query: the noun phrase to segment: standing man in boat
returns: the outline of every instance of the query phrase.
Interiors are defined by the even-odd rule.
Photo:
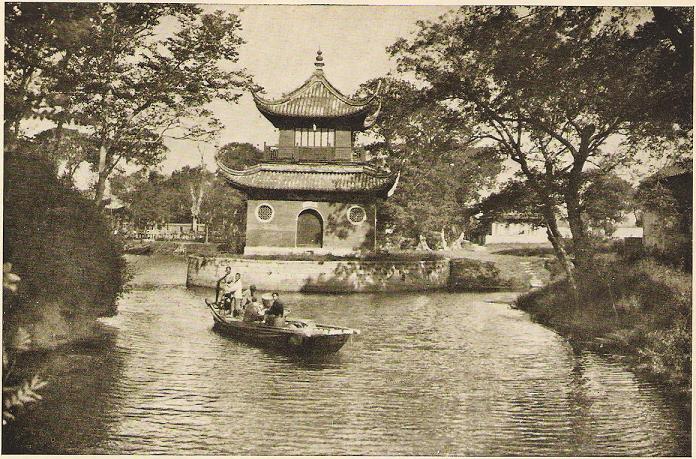
[[[230,266],[226,266],[225,273],[217,282],[216,289],[216,295],[215,302],[222,301],[221,309],[227,309],[228,295],[231,291],[229,287],[233,280]],[[220,292],[222,289],[222,298],[219,297]]]

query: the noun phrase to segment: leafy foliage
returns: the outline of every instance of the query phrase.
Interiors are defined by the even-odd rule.
[[[216,154],[216,161],[223,163],[224,165],[233,169],[240,170],[257,164],[263,160],[263,152],[250,143],[245,143],[231,142],[222,147]]]
[[[221,239],[233,245],[235,250],[243,244],[246,202],[244,195],[230,187],[224,178],[214,175],[202,166],[194,167],[184,166],[167,177],[157,172],[142,170],[129,175],[119,175],[112,178],[111,191],[127,205],[132,219],[136,225],[142,228],[150,224],[161,224],[171,222],[192,222],[194,218],[208,224],[213,230],[217,239]],[[216,156],[216,160],[230,167],[241,169],[258,163],[262,157],[262,152],[249,143],[230,143],[220,149]]]
[[[74,175],[81,164],[87,160],[93,161],[97,161],[98,155],[98,150],[92,139],[88,135],[74,129],[61,128],[63,129],[53,128],[41,132],[31,138],[36,145],[36,149],[44,154],[50,160],[55,162],[63,171],[62,178],[69,183],[72,182]]]
[[[456,114],[460,124],[471,126],[473,139],[484,139],[517,164],[524,178],[542,206],[541,212],[558,256],[572,281],[572,267],[565,253],[556,217],[563,210],[569,221],[577,264],[589,262],[588,222],[582,200],[588,170],[596,169],[595,178],[636,162],[638,151],[634,148],[607,149],[607,140],[632,133],[641,136],[640,127],[652,121],[645,118],[645,90],[664,91],[663,87],[646,77],[645,67],[664,44],[660,38],[637,47],[630,37],[627,24],[636,25],[636,20],[630,13],[638,10],[580,7],[464,7],[443,16],[436,22],[421,22],[419,31],[410,39],[401,39],[388,49],[397,58],[400,71],[419,78],[426,96]],[[681,72],[677,78],[691,79],[680,66]],[[647,32],[647,25],[638,29]]]
[[[23,100],[30,95],[38,101],[13,117],[14,126],[33,109],[32,114],[53,120],[60,126],[68,123],[83,127],[99,154],[84,157],[99,174],[94,201],[101,203],[106,180],[120,161],[146,166],[159,163],[166,151],[165,138],[174,138],[207,141],[222,127],[207,106],[214,98],[234,103],[241,95],[241,89],[250,82],[243,70],[226,70],[228,64],[238,62],[237,47],[243,43],[238,34],[241,26],[238,16],[217,11],[206,15],[197,6],[184,4],[131,4],[105,3],[89,4],[82,13],[70,8],[18,3],[11,6],[6,24],[14,30],[8,38],[11,95],[12,99]],[[173,33],[164,35],[156,30],[165,18],[178,26]],[[69,39],[56,39],[56,47],[49,44],[65,26],[70,27]],[[27,51],[20,39],[30,39]],[[25,70],[25,60],[36,65]]]
[[[572,299],[566,282],[557,282],[521,297],[516,302],[518,307],[530,313],[534,319],[557,329],[564,335],[587,346],[597,346],[604,352],[616,352],[628,355],[634,367],[683,394],[690,394],[691,389],[692,297],[692,282],[691,275],[669,267],[650,259],[627,263],[597,259],[593,272],[584,272],[579,279],[582,287],[584,307],[582,311],[572,310]]]
[[[115,175],[111,181],[111,192],[127,205],[132,221],[141,227],[145,227],[149,224],[162,223],[176,220],[175,215],[185,214],[189,219],[190,217],[186,211],[186,204],[189,199],[181,189],[177,190],[169,186],[167,178],[158,172],[143,169],[130,175]]]
[[[382,231],[389,229],[392,233],[392,238],[405,238],[418,241],[419,236],[437,231],[455,237],[467,228],[468,220],[462,211],[463,207],[477,199],[479,191],[492,183],[501,166],[495,153],[490,149],[476,147],[471,144],[469,128],[458,122],[455,112],[422,97],[422,92],[411,83],[387,77],[385,88],[381,94],[381,107],[375,123],[367,133],[374,141],[366,147],[371,151],[375,165],[399,172],[399,182],[394,195],[379,208],[378,221]],[[367,83],[363,89],[376,90],[377,79]]]
[[[627,213],[635,211],[637,203],[634,197],[634,190],[630,183],[614,174],[593,170],[583,173],[579,205],[583,218],[588,224],[589,229],[608,235],[612,233],[616,224],[622,221]],[[490,195],[472,208],[471,212],[480,214],[478,219],[483,222],[488,222],[514,214],[517,221],[522,221],[540,226],[544,226],[543,211],[543,204],[529,184],[523,180],[518,179],[507,182],[500,191]],[[562,202],[562,189],[557,189],[551,197],[559,208]]]
[[[78,192],[67,187],[57,179],[55,165],[28,145],[23,148],[6,152],[4,162],[4,210],[3,255],[5,260],[11,261],[22,282],[17,294],[5,304],[4,318],[7,324],[14,326],[24,323],[38,323],[51,314],[66,330],[83,325],[91,319],[115,313],[115,301],[124,283],[125,267],[119,244],[112,239],[111,231],[100,210]],[[43,343],[51,342],[50,329],[44,334],[35,334],[33,338]],[[63,333],[53,330],[56,340]],[[79,336],[78,330],[73,329],[74,336]]]
[[[581,188],[580,201],[580,210],[589,228],[602,231],[605,235],[612,235],[616,225],[621,222],[626,214],[636,211],[638,206],[635,197],[635,190],[630,183],[614,174],[606,173],[596,170],[584,172]]]
[[[28,404],[42,399],[41,395],[36,392],[46,386],[47,382],[42,380],[38,375],[34,375],[29,381],[24,380],[13,386],[14,378],[13,370],[15,369],[17,354],[28,350],[31,343],[31,338],[24,328],[18,327],[10,337],[4,336],[2,351],[3,357],[3,389],[2,426],[14,420],[16,412]],[[3,285],[4,299],[9,295],[16,294],[21,278],[12,272],[12,263],[3,263]]]
[[[644,77],[645,92],[639,103],[645,108],[642,112],[638,112],[636,121],[641,122],[642,134],[652,134],[660,137],[671,136],[682,136],[691,137],[693,107],[692,103],[693,91],[693,8],[665,7],[656,6],[642,12],[651,14],[652,19],[637,25],[633,34],[628,28],[624,33],[624,46],[628,49],[636,50],[635,65],[639,67]],[[631,23],[630,10],[622,10],[627,27]]]

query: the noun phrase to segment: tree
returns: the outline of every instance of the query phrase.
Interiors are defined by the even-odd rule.
[[[241,95],[241,89],[250,82],[243,70],[224,70],[223,64],[236,63],[238,59],[237,48],[243,42],[238,35],[241,25],[237,16],[219,11],[204,15],[199,7],[185,4],[137,4],[101,3],[91,5],[84,20],[71,23],[81,38],[78,48],[50,49],[39,60],[47,70],[39,94],[48,102],[46,94],[60,96],[43,115],[60,125],[69,123],[83,127],[95,145],[98,154],[86,158],[98,175],[94,200],[101,204],[107,179],[121,161],[146,166],[157,164],[166,152],[165,139],[172,138],[208,141],[222,126],[206,106],[215,98],[234,103]],[[17,5],[23,20],[41,20],[43,11]],[[175,32],[166,34],[156,30],[165,17],[177,24]],[[37,31],[48,36],[56,35],[52,24]],[[59,16],[57,23],[63,25]]]
[[[628,213],[636,212],[637,206],[635,198],[635,189],[629,182],[614,174],[606,174],[598,170],[592,170],[583,174],[583,183],[581,187],[580,210],[589,228],[600,231],[609,236],[615,231],[616,225],[622,221]]]
[[[241,246],[245,231],[245,222],[246,196],[229,185],[224,178],[216,176],[209,194],[209,199],[204,202],[204,214],[209,222],[221,230],[224,239],[230,243],[234,242],[235,248]],[[241,170],[260,163],[263,158],[263,152],[250,143],[231,142],[222,147],[215,156],[217,162],[233,169]]]
[[[541,210],[550,240],[567,275],[573,291],[577,292],[573,269],[558,229],[558,203],[554,198],[559,190],[572,233],[573,250],[576,264],[585,265],[590,256],[587,221],[583,216],[581,194],[586,168],[596,168],[606,174],[635,160],[635,149],[606,149],[608,139],[622,134],[639,124],[644,107],[640,101],[646,90],[646,80],[635,60],[641,51],[627,45],[620,18],[603,8],[537,7],[497,7],[465,7],[444,16],[436,23],[421,23],[419,32],[411,40],[400,39],[389,50],[397,58],[400,71],[413,73],[426,84],[428,96],[457,113],[461,123],[472,126],[474,138],[485,139],[518,165],[522,174],[542,205]]]
[[[691,137],[690,132],[693,127],[693,49],[694,19],[693,8],[675,7],[650,7],[649,11],[653,19],[640,24],[632,34],[629,28],[625,33],[624,41],[627,48],[639,49],[639,53],[636,62],[640,67],[649,88],[641,99],[645,109],[642,114],[642,121],[650,121],[643,126],[644,132],[651,128],[654,135],[663,136],[673,135]]]
[[[373,157],[373,163],[379,167],[386,167],[399,173],[399,183],[393,196],[380,207],[378,221],[382,230],[389,228],[393,235],[418,241],[423,236],[437,232],[441,246],[447,249],[449,237],[460,235],[465,228],[467,223],[463,210],[466,205],[478,198],[479,191],[491,183],[500,170],[501,165],[493,151],[472,146],[468,127],[459,123],[455,112],[422,97],[417,87],[411,83],[393,78],[382,79],[385,88],[380,95],[380,110],[375,122],[366,134],[375,140],[367,146]],[[376,91],[378,80],[373,80],[364,85],[363,90]]]
[[[261,162],[263,158],[263,152],[250,143],[245,143],[231,142],[222,147],[215,155],[216,160],[233,169],[241,170],[247,167],[255,165]]]
[[[33,137],[36,146],[48,159],[53,161],[63,172],[61,177],[71,183],[77,170],[87,157],[96,156],[96,151],[95,146],[91,139],[88,135],[74,129],[60,128],[53,128],[41,132]]]
[[[203,201],[201,208],[201,219],[206,222],[207,226],[216,230],[218,236],[228,243],[236,248],[240,247],[244,236],[246,217],[245,219],[246,199],[244,195],[230,186],[223,177],[216,176],[213,180],[205,199]]]
[[[127,206],[136,225],[141,228],[151,224],[160,224],[172,221],[177,216],[185,212],[188,196],[168,184],[169,179],[156,171],[148,171],[144,169],[129,175],[115,175],[111,182],[111,192]]]
[[[19,136],[21,120],[36,116],[47,116],[58,107],[63,98],[49,88],[55,84],[55,78],[60,69],[64,68],[65,57],[72,55],[89,42],[90,17],[96,14],[98,4],[62,3],[7,3],[5,11],[5,73],[4,86],[5,94],[4,117],[4,127],[6,146]],[[73,86],[66,85],[65,90],[71,93]]]
[[[186,212],[180,214],[179,220],[184,221],[191,220],[193,233],[196,233],[199,218],[201,214],[202,205],[208,197],[209,192],[213,182],[214,174],[207,170],[202,162],[200,166],[194,167],[185,166],[181,169],[173,172],[171,177],[167,182],[165,188],[171,190],[181,196],[186,196],[185,200],[181,202],[181,206],[186,206]]]

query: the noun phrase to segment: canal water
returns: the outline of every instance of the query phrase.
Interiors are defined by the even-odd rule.
[[[34,366],[53,382],[42,391],[46,399],[26,412],[3,435],[3,452],[93,454],[314,455],[690,455],[690,420],[674,408],[654,386],[637,379],[623,364],[589,352],[575,353],[561,337],[504,303],[513,297],[508,293],[464,294],[443,293],[332,295],[283,294],[291,315],[360,329],[363,333],[333,357],[309,358],[287,356],[238,343],[216,333],[202,299],[212,292],[186,289],[181,283],[184,265],[151,258],[130,259],[138,271],[129,292],[120,300],[118,316],[103,320],[101,337],[90,344],[64,349],[37,358]]]

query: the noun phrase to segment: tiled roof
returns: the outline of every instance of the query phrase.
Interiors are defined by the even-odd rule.
[[[329,83],[321,69],[317,69],[309,79],[304,82],[301,86],[284,97],[274,100],[266,100],[254,92],[253,95],[257,108],[266,116],[276,117],[324,119],[350,117],[369,113],[369,103],[373,100],[374,95],[365,99],[351,99],[345,96]]]
[[[384,196],[394,184],[396,177],[390,174],[381,173],[368,166],[353,164],[310,164],[262,163],[242,171],[233,170],[218,162],[219,168],[218,172],[224,176],[233,187],[243,190],[280,190],[334,192],[350,192],[375,193]]]

